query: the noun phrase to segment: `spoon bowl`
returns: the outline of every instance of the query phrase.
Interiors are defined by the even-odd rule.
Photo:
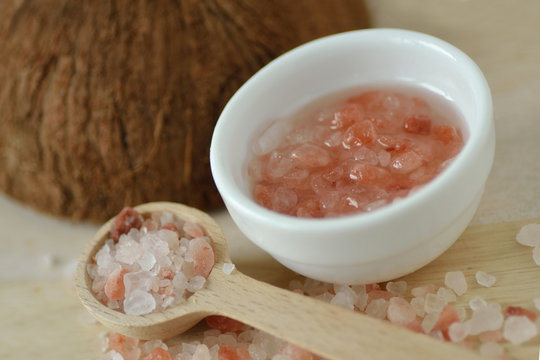
[[[140,316],[126,314],[109,308],[96,299],[91,289],[91,280],[86,269],[107,239],[114,219],[110,220],[103,225],[87,245],[79,260],[75,275],[75,284],[78,295],[85,308],[100,322],[110,329],[126,335],[143,339],[165,339],[186,331],[208,315],[221,315],[235,319],[313,352],[328,359],[353,359],[362,354],[371,359],[399,358],[404,359],[432,358],[447,359],[480,359],[477,355],[464,348],[444,343],[427,336],[414,333],[403,328],[336,306],[255,280],[235,270],[229,275],[222,271],[223,264],[231,262],[225,237],[218,224],[206,213],[184,205],[164,202],[142,204],[134,208],[141,214],[168,211],[179,219],[196,222],[204,228],[207,234],[211,238],[216,260],[205,287],[196,292],[184,302],[162,311]]]

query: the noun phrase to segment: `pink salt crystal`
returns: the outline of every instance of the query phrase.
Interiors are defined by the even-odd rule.
[[[293,161],[290,157],[283,154],[279,152],[273,152],[270,156],[266,168],[266,172],[269,177],[276,179],[280,178],[286,175],[294,166]]]
[[[535,246],[532,251],[532,255],[534,262],[538,265],[540,265],[540,246]]]
[[[129,294],[124,301],[124,311],[126,314],[137,315],[142,315],[147,314],[153,311],[156,307],[156,302],[153,296],[147,292],[142,290],[136,289]]]
[[[430,294],[427,294],[425,298],[424,308],[426,312],[427,313],[434,313],[438,314],[444,307],[447,303],[444,299],[437,295],[429,293]]]
[[[474,311],[479,308],[482,307],[487,306],[487,302],[481,297],[479,296],[474,296],[469,302],[469,307]]]
[[[498,356],[503,355],[504,351],[503,347],[500,345],[494,342],[487,342],[482,344],[481,344],[479,348],[480,354],[483,356],[490,357],[494,357]]]
[[[134,272],[130,272],[124,275],[124,283],[126,296],[129,296],[130,293],[137,289],[144,291],[149,291],[152,286],[152,281],[154,277],[149,271],[136,271]]]
[[[423,161],[421,157],[417,153],[413,151],[407,151],[407,152],[397,155],[392,161],[391,167],[394,172],[401,174],[405,174],[411,172],[416,169],[422,166]]]
[[[190,221],[186,221],[183,226],[182,228],[183,232],[192,238],[196,238],[201,237],[205,235],[203,228],[199,225],[195,223]]]
[[[503,336],[504,338],[513,344],[520,344],[529,340],[534,337],[538,334],[538,330],[534,322],[533,322],[526,316],[510,316],[504,321]]]
[[[378,158],[380,166],[385,167],[389,165],[391,160],[391,155],[388,151],[382,150],[378,152]]]
[[[424,298],[414,297],[411,301],[410,303],[413,309],[418,316],[423,317],[425,314],[425,307],[424,309],[425,304],[425,300]]]
[[[474,310],[470,320],[471,326],[471,335],[477,335],[486,331],[496,330],[500,329],[504,321],[504,317],[500,309],[492,304],[488,304],[487,306],[480,307]]]
[[[377,165],[379,162],[378,156],[377,155],[374,151],[369,149],[365,147],[359,147],[361,148],[354,149],[352,152],[353,159],[365,163],[373,165]]]
[[[287,213],[293,209],[297,205],[298,201],[298,197],[297,193],[293,190],[289,188],[284,186],[279,186],[281,187],[276,188],[273,194],[272,201],[272,208],[276,211],[282,213]]]
[[[460,307],[456,307],[456,312],[459,318],[459,320],[463,322],[467,317],[467,310],[464,308]]]
[[[413,297],[424,298],[427,294],[431,293],[435,293],[435,287],[433,284],[429,284],[429,285],[417,287],[411,289],[411,293]]]
[[[116,250],[116,254],[115,256],[116,260],[122,262],[126,264],[131,265],[139,259],[143,254],[143,249],[138,242],[126,236],[121,236],[117,245]]]
[[[410,304],[404,299],[400,297],[394,297],[389,300],[387,311],[387,317],[390,322],[401,325],[406,325],[412,322],[416,318],[416,314],[414,310]]]
[[[397,281],[395,282],[391,281],[386,284],[386,290],[390,292],[395,296],[401,296],[405,294],[407,288],[407,284],[406,281]]]
[[[324,149],[315,145],[309,144],[302,144],[293,150],[290,155],[294,162],[297,166],[309,168],[314,167],[320,167],[325,166],[329,164],[331,159],[329,153]]]
[[[195,292],[201,289],[204,285],[206,281],[206,278],[202,276],[193,276],[188,282],[186,288],[189,291],[194,293]]]
[[[454,342],[460,342],[466,339],[468,335],[469,335],[471,330],[471,326],[469,322],[458,322],[451,323],[448,329],[448,335],[451,341]]]
[[[496,281],[496,277],[487,273],[483,271],[477,271],[475,275],[477,281],[479,285],[486,287],[491,287]]]
[[[108,299],[113,301],[120,300],[124,299],[125,294],[124,275],[130,271],[124,268],[119,268],[110,274],[104,287],[104,292]]]
[[[529,224],[522,227],[516,236],[516,241],[521,244],[527,246],[533,247],[540,246],[540,224]]]
[[[370,316],[375,318],[384,319],[386,316],[386,314],[388,306],[388,301],[383,298],[381,298],[370,301],[365,310],[365,313]]]
[[[423,331],[427,334],[429,334],[432,330],[438,320],[439,314],[437,313],[427,313],[425,317],[422,320],[421,326],[422,326]]]
[[[157,261],[156,258],[152,253],[148,252],[144,252],[142,256],[137,260],[137,262],[142,270],[145,271],[149,271],[153,268]]]
[[[330,302],[331,304],[347,308],[353,311],[355,303],[357,299],[357,295],[348,285],[342,285],[338,287],[334,286],[336,294],[335,295]]]
[[[452,271],[445,274],[445,285],[452,290],[459,296],[463,295],[467,290],[467,283],[464,275],[462,271]]]
[[[235,265],[231,263],[224,263],[222,267],[222,269],[225,274],[230,275],[233,271],[235,269]]]
[[[438,296],[443,299],[448,303],[455,302],[457,299],[455,293],[451,290],[444,287],[440,287],[437,292],[437,296]]]
[[[189,243],[187,250],[191,252],[193,260],[193,276],[201,276],[207,278],[214,265],[215,259],[213,250],[211,246],[207,240],[203,237],[201,237],[192,239]]]

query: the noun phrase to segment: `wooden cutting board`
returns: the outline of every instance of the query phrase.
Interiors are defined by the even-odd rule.
[[[79,318],[84,312],[76,297],[71,281],[64,279],[24,280],[3,281],[0,285],[0,345],[0,359],[97,359],[101,353],[100,335],[107,330],[99,324],[85,324]],[[467,277],[469,289],[467,293],[458,299],[456,306],[465,308],[472,297],[480,295],[490,302],[498,302],[504,307],[515,304],[534,311],[533,298],[540,297],[540,267],[533,262],[531,248],[522,246],[515,242],[515,235],[524,224],[540,221],[540,219],[470,227],[450,249],[430,264],[416,272],[402,278],[412,287],[431,283],[442,287],[446,271],[462,270]],[[289,281],[297,276],[263,253],[247,259],[235,239],[230,238],[232,258],[241,271],[255,278],[285,287]],[[521,346],[505,344],[505,350],[512,358],[526,360],[539,358],[540,335]],[[496,283],[489,289],[476,284],[475,274],[480,269],[498,277]],[[174,341],[197,338],[202,328],[198,327]]]

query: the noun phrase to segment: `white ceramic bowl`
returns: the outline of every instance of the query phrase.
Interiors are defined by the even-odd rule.
[[[494,156],[495,139],[490,91],[482,72],[468,56],[450,44],[426,34],[396,29],[371,29],[343,33],[315,40],[288,52],[267,65],[246,82],[228,102],[215,127],[210,152],[211,167],[215,182],[233,220],[248,238],[288,268],[312,278],[330,282],[351,283],[368,283],[389,280],[411,272],[427,264],[451,246],[464,230],[477,209]],[[443,96],[453,103],[462,114],[467,126],[468,138],[461,152],[446,170],[420,190],[400,201],[372,212],[333,218],[316,219],[298,218],[277,213],[262,207],[253,201],[246,166],[252,155],[252,140],[273,120],[322,95],[357,86],[393,82],[406,83],[427,88]]]

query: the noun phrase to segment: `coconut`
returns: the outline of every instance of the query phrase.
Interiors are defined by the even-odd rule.
[[[149,201],[164,200],[180,202],[207,210],[221,206],[221,200],[213,183],[209,166],[209,146],[214,125],[223,107],[235,90],[263,65],[284,52],[304,42],[324,35],[368,26],[363,2],[352,0],[278,0],[270,1],[248,0],[143,0],[137,1],[71,0],[2,0],[0,4],[0,190],[21,201],[48,213],[79,219],[103,220],[112,216],[125,206]]]

